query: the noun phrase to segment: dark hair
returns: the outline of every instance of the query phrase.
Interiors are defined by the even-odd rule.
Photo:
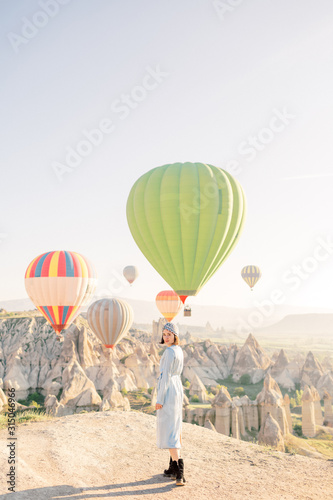
[[[174,341],[172,345],[179,345],[179,339],[177,335],[173,334],[174,336]],[[160,343],[160,344],[164,344],[165,343],[163,338],[163,334],[162,332],[162,337]]]

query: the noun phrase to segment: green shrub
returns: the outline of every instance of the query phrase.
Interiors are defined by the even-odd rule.
[[[190,387],[190,383],[188,379],[186,379],[184,385],[184,387],[189,388]]]
[[[243,374],[240,378],[240,383],[246,385],[252,384],[251,383],[251,378],[249,374]]]
[[[122,390],[120,391],[123,395],[127,395],[128,393],[127,389],[126,388],[122,388],[124,389],[120,389]]]
[[[295,424],[293,427],[294,432],[296,436],[300,437],[304,437],[302,431],[302,425],[300,424]]]
[[[33,400],[30,404],[29,407],[41,408],[41,405],[37,403],[37,402]]]
[[[120,359],[120,362],[123,364],[125,364],[125,361],[126,359],[129,355],[130,354],[126,355]]]
[[[296,390],[296,405],[298,406],[302,405],[302,400],[303,390]]]
[[[33,393],[27,396],[28,397],[24,400],[18,400],[18,404],[19,403],[25,406],[34,406],[37,408],[44,404],[45,397],[43,395],[36,392]]]
[[[243,387],[236,387],[234,390],[234,394],[239,397],[243,396],[245,393],[245,391]]]
[[[45,397],[43,395],[36,392],[32,393],[34,394],[29,395],[27,399],[42,404],[44,403]]]
[[[192,396],[190,401],[194,403],[198,403],[199,402],[199,398],[198,395],[194,395]]]
[[[148,389],[148,393],[151,394],[153,390],[153,387],[149,387]]]
[[[296,406],[296,402],[295,398],[290,398],[290,407],[293,408]]]

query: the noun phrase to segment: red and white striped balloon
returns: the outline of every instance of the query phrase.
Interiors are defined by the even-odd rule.
[[[87,312],[87,319],[90,327],[101,342],[108,348],[113,348],[127,333],[133,322],[133,311],[130,305],[126,301],[113,298],[103,298],[91,304]]]

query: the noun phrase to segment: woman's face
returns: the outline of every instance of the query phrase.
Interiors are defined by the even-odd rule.
[[[163,337],[164,343],[168,346],[173,345],[175,338],[174,334],[168,330],[164,329],[166,330],[163,330]]]

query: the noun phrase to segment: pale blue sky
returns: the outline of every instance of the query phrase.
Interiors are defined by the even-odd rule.
[[[23,278],[26,267],[35,256],[50,250],[65,249],[80,252],[93,262],[98,272],[100,293],[112,280],[119,296],[153,300],[160,289],[169,288],[140,253],[128,229],[125,211],[127,196],[134,181],[144,172],[156,166],[175,161],[202,161],[230,170],[232,165],[238,165],[237,178],[244,188],[248,204],[248,216],[244,232],[234,252],[192,303],[250,307],[254,300],[264,301],[277,287],[285,294],[285,304],[333,307],[333,252],[320,262],[303,261],[314,254],[319,238],[333,238],[332,160],[333,156],[333,3],[329,0],[317,2],[306,0],[245,0],[222,16],[210,0],[72,0],[59,7],[53,17],[45,13],[46,0],[0,1],[2,78],[1,83],[1,152],[2,178],[0,236],[0,301],[26,297]],[[113,129],[73,171],[64,174],[60,183],[52,166],[56,162],[65,162],[66,151],[85,139],[83,131],[95,129],[104,118],[112,121]],[[135,93],[149,73],[158,67],[163,74],[157,84],[123,120],[115,102],[124,94]],[[259,265],[264,275],[252,295],[240,276],[240,269],[247,264]],[[131,290],[117,278],[127,264],[136,264],[142,273]],[[289,281],[294,264],[308,269],[297,287]],[[267,143],[245,155],[247,138],[259,135]],[[20,39],[28,22],[46,24],[35,29],[31,38]],[[288,118],[272,122],[273,117],[284,113]],[[262,131],[274,123],[280,131]]]

